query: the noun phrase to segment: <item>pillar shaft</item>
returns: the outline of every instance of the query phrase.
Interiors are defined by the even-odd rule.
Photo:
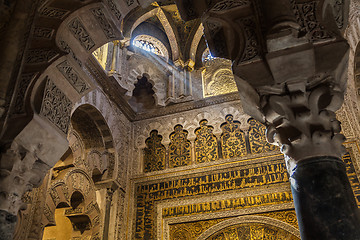
[[[332,157],[317,157],[302,161],[292,170],[290,178],[292,192],[302,240],[327,239],[345,240],[354,239],[360,239],[360,230],[359,226],[360,218],[359,210],[356,204],[351,186],[346,174],[345,164],[340,159]]]

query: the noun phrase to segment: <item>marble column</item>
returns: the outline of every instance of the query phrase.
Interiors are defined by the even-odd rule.
[[[345,1],[341,3],[322,0],[317,1],[305,0],[267,0],[257,1],[243,0],[239,1],[227,0],[208,1],[204,0],[176,0],[181,16],[186,20],[201,18],[204,26],[205,37],[212,55],[216,57],[228,58],[233,61],[232,67],[245,112],[267,125],[267,137],[269,142],[279,146],[284,155],[290,177],[291,186],[302,239],[312,240],[317,239],[360,239],[360,214],[341,157],[345,152],[343,145],[345,138],[340,132],[340,123],[336,119],[335,111],[341,107],[347,80],[348,45],[342,34],[346,26],[345,22],[339,24],[339,19],[344,19],[345,9]]]
[[[106,198],[105,215],[104,225],[103,238],[104,240],[108,240],[109,238],[109,229],[111,209],[111,204],[114,191],[113,189],[109,188],[107,188],[106,194]]]

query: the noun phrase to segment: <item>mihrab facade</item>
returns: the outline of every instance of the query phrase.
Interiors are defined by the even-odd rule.
[[[128,239],[194,240],[199,239],[360,239],[360,212],[360,178],[359,71],[360,6],[357,1],[263,0],[202,1],[88,0],[78,1],[36,0],[1,2],[2,12],[0,29],[2,53],[0,99],[1,146],[0,207],[0,239]]]

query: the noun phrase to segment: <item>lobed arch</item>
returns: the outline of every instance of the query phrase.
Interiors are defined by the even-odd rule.
[[[151,61],[144,57],[135,55],[132,55],[129,60],[129,73],[127,79],[126,85],[123,85],[127,91],[125,95],[129,97],[133,96],[133,91],[138,80],[138,78],[145,76],[150,83],[152,84],[152,88],[154,92],[155,104],[161,106],[165,106],[166,96],[167,96],[166,89],[166,84],[168,80],[168,76],[159,70],[157,66],[154,65]]]
[[[102,223],[100,209],[96,200],[95,187],[93,181],[86,171],[78,168],[72,168],[64,171],[52,181],[48,191],[44,209],[44,219],[47,220],[43,222],[44,226],[56,226],[55,218],[56,210],[60,208],[65,208],[64,214],[71,222],[74,227],[80,221],[82,221],[87,218],[91,227],[91,236],[99,236]]]
[[[96,90],[91,91],[86,94],[73,105],[72,112],[73,113],[79,108],[83,106],[91,107],[92,111],[97,112],[97,119],[101,119],[102,126],[98,127],[105,132],[104,135],[108,136],[108,133],[110,133],[112,143],[112,148],[102,149],[104,151],[100,151],[102,157],[106,156],[110,158],[114,162],[113,169],[113,173],[109,173],[110,171],[107,172],[107,176],[112,175],[113,178],[117,177],[120,178],[120,182],[121,186],[125,189],[125,181],[127,174],[127,156],[126,152],[130,149],[124,149],[124,145],[123,143],[124,139],[128,139],[130,136],[129,120],[126,117],[120,110],[113,106],[113,103],[107,98],[103,92],[98,89],[94,89]],[[90,150],[83,156],[85,157],[90,156],[86,154],[91,154]],[[110,144],[104,144],[104,146],[110,146]],[[105,138],[109,140],[110,138]]]

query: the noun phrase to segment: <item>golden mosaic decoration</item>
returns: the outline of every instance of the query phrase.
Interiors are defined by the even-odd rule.
[[[204,119],[200,121],[200,127],[195,130],[196,137],[195,142],[195,159],[196,163],[201,163],[213,161],[218,160],[219,156],[218,146],[216,137],[213,133],[213,127],[207,125],[208,121]]]
[[[198,238],[202,233],[211,227],[222,221],[226,220],[226,218],[221,218],[223,219],[215,219],[200,221],[183,223],[177,224],[173,224],[169,226],[170,230],[170,240],[194,240]]]
[[[169,146],[169,167],[172,168],[176,167],[189,165],[191,162],[191,143],[187,138],[188,133],[185,129],[184,131],[182,125],[176,125],[174,128],[174,133],[173,131],[170,135],[170,140],[171,142]]]
[[[266,224],[260,223],[244,223],[236,225],[227,227],[214,234],[206,239],[211,240],[244,240],[242,239],[251,240],[268,240],[272,239],[277,240],[300,240],[299,238],[284,230],[280,228]]]
[[[158,131],[153,129],[150,133],[150,137],[146,139],[145,143],[147,147],[144,150],[144,171],[146,172],[157,171],[165,169],[165,163],[166,151],[165,146],[161,144],[162,139],[162,135],[158,135]]]
[[[235,157],[244,156],[247,154],[246,144],[245,140],[245,136],[244,132],[240,129],[240,123],[239,121],[235,121],[233,120],[233,116],[230,114],[225,117],[226,122],[224,123],[220,126],[222,130],[221,139],[220,137],[221,143],[222,157],[226,159]]]
[[[257,207],[271,205],[275,204],[290,203],[293,201],[291,192],[279,192],[277,193],[270,193],[261,195],[253,196],[248,196],[239,198],[207,202],[181,206],[172,207],[168,208],[164,208],[162,214],[164,218],[171,217],[177,217],[194,215],[198,214],[202,214],[220,212],[234,210],[244,209],[252,207]]]
[[[250,123],[249,135],[250,149],[252,154],[255,154],[269,152],[274,151],[278,149],[278,147],[267,142],[265,134],[266,132],[266,126],[262,124],[256,120],[252,118],[248,120],[249,125]]]

